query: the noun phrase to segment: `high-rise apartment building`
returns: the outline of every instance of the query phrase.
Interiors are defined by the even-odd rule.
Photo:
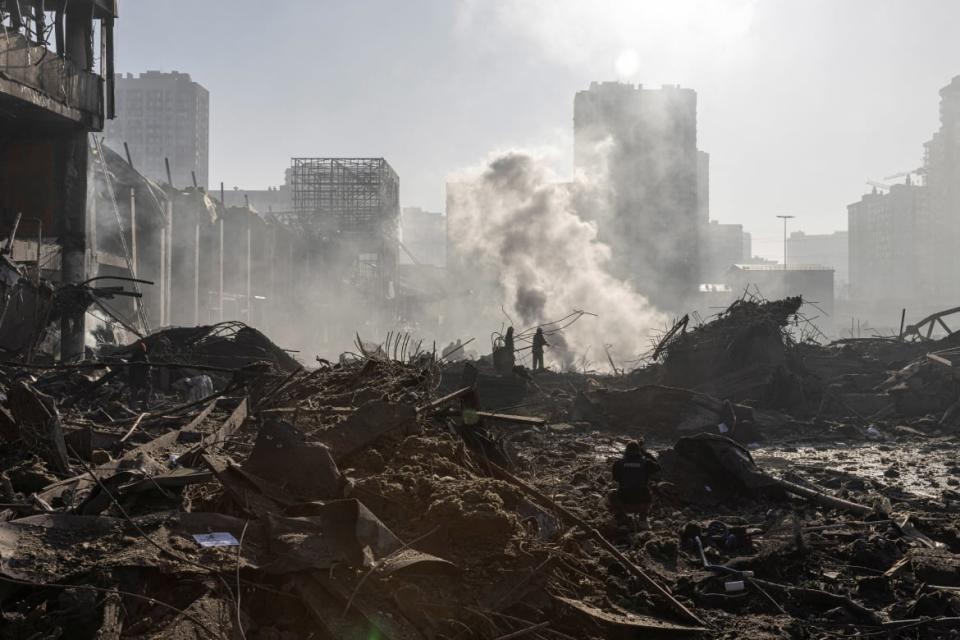
[[[696,293],[700,277],[699,236],[709,210],[698,201],[707,189],[707,177],[699,174],[708,166],[707,154],[699,155],[697,147],[697,99],[695,91],[674,86],[652,89],[616,82],[594,82],[587,91],[577,92],[574,103],[574,145],[575,167],[580,173],[609,181],[610,211],[582,211],[583,216],[597,221],[601,239],[611,246],[613,272],[618,276],[628,279],[660,309],[681,311],[685,300]]]
[[[904,184],[890,186],[888,193],[874,191],[848,207],[849,223],[850,298],[859,314],[889,312],[889,308],[906,307],[913,318],[954,306],[960,297],[960,281],[955,277],[956,249],[960,244],[960,75],[940,90],[940,128],[924,146],[923,169],[910,172]]]
[[[925,187],[912,184],[896,184],[886,193],[876,191],[862,196],[861,201],[848,205],[849,277],[849,290],[850,300],[860,312],[870,317],[878,317],[902,307],[910,307],[915,314],[919,306],[924,304],[922,288],[919,281],[918,259],[923,252],[920,245],[920,218],[927,205]]]
[[[182,188],[193,185],[194,175],[198,186],[207,188],[209,178],[209,92],[185,73],[149,71],[137,75],[116,75],[116,94],[117,118],[105,127],[106,144],[119,153],[124,154],[124,142],[128,145],[133,166],[140,173],[160,183],[167,183],[166,163],[168,159],[174,186]]]
[[[920,230],[924,248],[920,260],[921,280],[918,284],[929,298],[945,306],[953,306],[960,297],[960,281],[955,276],[956,252],[960,242],[960,76],[956,76],[946,87],[940,89],[940,128],[924,146],[924,171],[929,198],[929,209],[925,211]]]

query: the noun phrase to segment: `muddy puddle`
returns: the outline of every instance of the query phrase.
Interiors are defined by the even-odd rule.
[[[753,451],[754,460],[762,467],[776,473],[790,470],[801,475],[823,476],[825,472],[834,471],[839,478],[859,477],[880,486],[896,487],[905,492],[936,499],[944,489],[960,484],[955,467],[956,453],[954,447],[945,443],[923,442],[904,442],[893,444],[871,444],[836,442],[805,446],[769,446]]]

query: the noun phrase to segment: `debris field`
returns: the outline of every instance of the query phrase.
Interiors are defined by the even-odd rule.
[[[136,345],[100,348],[94,360],[72,365],[3,363],[0,470],[0,636],[7,638],[387,639],[628,638],[960,638],[960,369],[960,339],[874,338],[818,344],[802,318],[800,298],[772,301],[743,298],[706,324],[682,320],[662,337],[644,366],[617,374],[498,371],[491,357],[449,363],[433,352],[366,349],[305,368],[260,332],[238,323],[159,331],[144,340],[150,360],[135,358]],[[649,529],[617,525],[607,506],[612,464],[628,441],[643,438],[660,462]],[[137,387],[145,368],[150,382],[147,394]]]

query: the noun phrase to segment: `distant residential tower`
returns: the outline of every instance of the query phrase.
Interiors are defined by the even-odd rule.
[[[583,216],[597,220],[601,238],[612,247],[614,273],[633,282],[634,286],[661,309],[679,311],[696,291],[700,278],[699,236],[709,214],[706,200],[708,157],[697,150],[697,97],[695,91],[675,86],[652,89],[616,82],[593,82],[589,89],[576,93],[574,105],[574,156],[576,169],[585,175],[608,179],[612,200],[609,215],[595,211],[583,211]]]
[[[148,71],[137,76],[130,74],[116,76],[117,119],[109,123],[105,129],[106,144],[122,155],[127,142],[134,168],[142,174],[160,183],[167,183],[166,160],[169,160],[173,185],[182,188],[193,185],[194,175],[198,186],[207,188],[209,176],[209,92],[193,80],[188,73]]]

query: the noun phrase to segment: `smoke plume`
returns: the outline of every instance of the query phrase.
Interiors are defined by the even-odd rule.
[[[610,249],[597,238],[597,226],[578,215],[574,203],[604,201],[596,195],[603,187],[581,176],[571,183],[551,183],[540,161],[525,153],[511,152],[493,157],[472,180],[451,184],[450,239],[459,261],[459,273],[476,292],[491,291],[483,285],[494,278],[498,300],[485,300],[487,309],[501,303],[506,314],[522,323],[518,330],[563,318],[576,309],[596,313],[597,317],[585,317],[564,331],[565,346],[579,358],[588,353],[595,366],[606,367],[605,345],[611,345],[611,351],[619,361],[631,359],[648,350],[651,330],[664,324],[665,316],[652,307],[645,297],[609,273]]]

